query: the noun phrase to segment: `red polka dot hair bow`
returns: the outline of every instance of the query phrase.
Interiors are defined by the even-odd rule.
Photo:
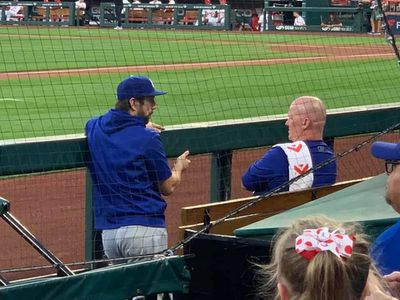
[[[298,236],[296,239],[295,247],[295,251],[310,261],[317,254],[322,251],[330,251],[334,254],[339,257],[347,258],[350,257],[353,249],[354,236],[350,235],[346,235],[344,229],[340,228],[330,232],[328,227],[323,227],[315,229],[308,229],[304,230],[302,235]]]

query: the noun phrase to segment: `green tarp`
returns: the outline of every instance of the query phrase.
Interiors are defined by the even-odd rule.
[[[347,222],[358,222],[364,225],[367,233],[373,237],[389,226],[396,222],[399,216],[384,200],[387,176],[383,174],[347,188],[314,201],[246,226],[235,230],[235,235],[239,237],[254,237],[271,239],[278,229],[288,227],[295,219],[311,215],[325,215],[340,221]]]
[[[137,295],[146,295],[164,292],[188,292],[190,277],[189,271],[186,269],[183,257],[168,257],[139,263],[130,263],[103,268],[67,277],[61,277],[44,279],[26,282],[13,283],[6,287],[0,287],[0,299],[5,300],[28,299],[53,300],[89,299],[114,300],[127,299]]]

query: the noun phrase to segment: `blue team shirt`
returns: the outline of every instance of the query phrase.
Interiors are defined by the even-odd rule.
[[[252,164],[242,176],[242,181],[243,185],[247,190],[252,191],[256,194],[261,194],[272,190],[289,180],[289,165],[287,157],[284,151],[279,147],[274,147],[267,151],[261,159]],[[312,161],[314,166],[333,157],[334,155],[331,149],[322,141],[304,141],[308,146],[311,156]],[[312,187],[324,186],[333,184],[336,180],[336,176],[337,172],[336,167],[336,163],[335,161],[314,172],[314,179]],[[289,185],[288,187],[280,191],[289,191]]]
[[[93,183],[93,201],[95,225],[95,229],[114,229],[122,226],[137,225],[156,227],[165,227],[165,215],[166,203],[162,198],[157,184],[167,179],[172,175],[165,152],[163,148],[159,134],[154,130],[146,128],[144,119],[116,109],[112,109],[102,116],[93,118],[87,122],[85,130],[87,136],[91,159],[88,165]]]
[[[379,271],[384,275],[392,273],[394,271],[400,271],[400,219],[398,222],[387,229],[382,233],[376,239],[371,246],[370,252],[371,256],[374,260]]]

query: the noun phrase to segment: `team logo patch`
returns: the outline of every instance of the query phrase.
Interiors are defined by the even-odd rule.
[[[293,145],[286,147],[290,150],[292,150],[296,152],[300,152],[302,148],[302,144],[300,143],[301,144],[296,144],[298,145],[294,144]]]
[[[294,171],[298,173],[300,175],[308,171],[309,169],[309,165],[307,164],[299,164],[294,166]]]
[[[394,19],[388,19],[388,23],[390,27],[394,26],[396,24],[396,20]]]

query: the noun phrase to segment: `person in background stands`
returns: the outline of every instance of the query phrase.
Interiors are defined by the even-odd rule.
[[[218,10],[213,10],[211,15],[208,15],[208,16],[205,21],[206,21],[206,24],[210,26],[218,26],[220,25],[220,21],[219,12]]]
[[[222,26],[225,24],[225,11],[224,9],[220,9],[218,12],[219,18],[219,25]],[[221,5],[227,5],[227,0],[220,0],[219,3]]]
[[[202,12],[202,20],[205,25],[209,24],[209,20],[210,18],[213,19],[215,15],[215,10],[211,9],[203,9]],[[211,0],[204,0],[204,5],[210,5],[211,7]],[[198,23],[197,21],[195,25],[198,25]]]
[[[341,27],[343,25],[341,21],[340,21],[335,13],[330,12],[329,15],[328,20],[321,22],[321,26],[322,30],[327,31],[337,28]]]
[[[288,118],[285,124],[288,128],[288,138],[292,143],[275,144],[269,151],[267,151],[261,159],[251,164],[247,171],[242,177],[242,186],[255,194],[261,194],[272,190],[309,170],[315,166],[329,159],[333,159],[333,152],[323,140],[323,132],[326,120],[326,109],[324,104],[319,98],[310,96],[303,96],[294,100],[290,106],[288,114]],[[334,161],[327,165],[311,173],[280,191],[294,191],[314,187],[329,185],[335,183],[336,179],[336,162]]]
[[[252,13],[250,20],[250,26],[252,31],[258,31],[259,29],[259,17],[256,11],[254,10]]]
[[[6,21],[10,21],[14,16],[18,15],[19,12],[22,8],[22,6],[18,5],[18,0],[14,0],[12,4],[9,9],[10,10],[5,11]]]
[[[84,20],[85,16],[86,6],[85,0],[79,0],[75,2],[75,4],[76,14],[78,19],[79,25],[84,25]]]
[[[85,0],[79,0],[75,2],[75,8],[81,10],[86,10],[86,5]]]
[[[293,16],[295,17],[294,22],[294,26],[305,26],[306,24],[304,19],[300,14],[299,12],[293,12]]]
[[[167,20],[163,23],[166,24],[174,24],[173,15],[174,9],[172,8],[167,8],[163,10],[166,15]],[[174,5],[176,4],[175,0],[169,0],[168,3],[168,5]]]
[[[262,32],[264,31],[264,27],[265,25],[265,30],[268,30],[268,11],[265,11],[265,18],[264,15],[264,10],[259,17],[258,24],[259,22],[259,31]]]
[[[113,29],[118,30],[122,30],[122,16],[123,4],[123,0],[114,0],[115,10],[115,15],[117,22],[117,26]]]
[[[380,9],[376,0],[372,0],[374,1],[371,1],[371,7],[370,5],[371,11],[371,15],[370,19],[371,23],[371,30],[370,34],[375,35],[380,35],[381,33],[381,23],[383,16],[381,9]]]

